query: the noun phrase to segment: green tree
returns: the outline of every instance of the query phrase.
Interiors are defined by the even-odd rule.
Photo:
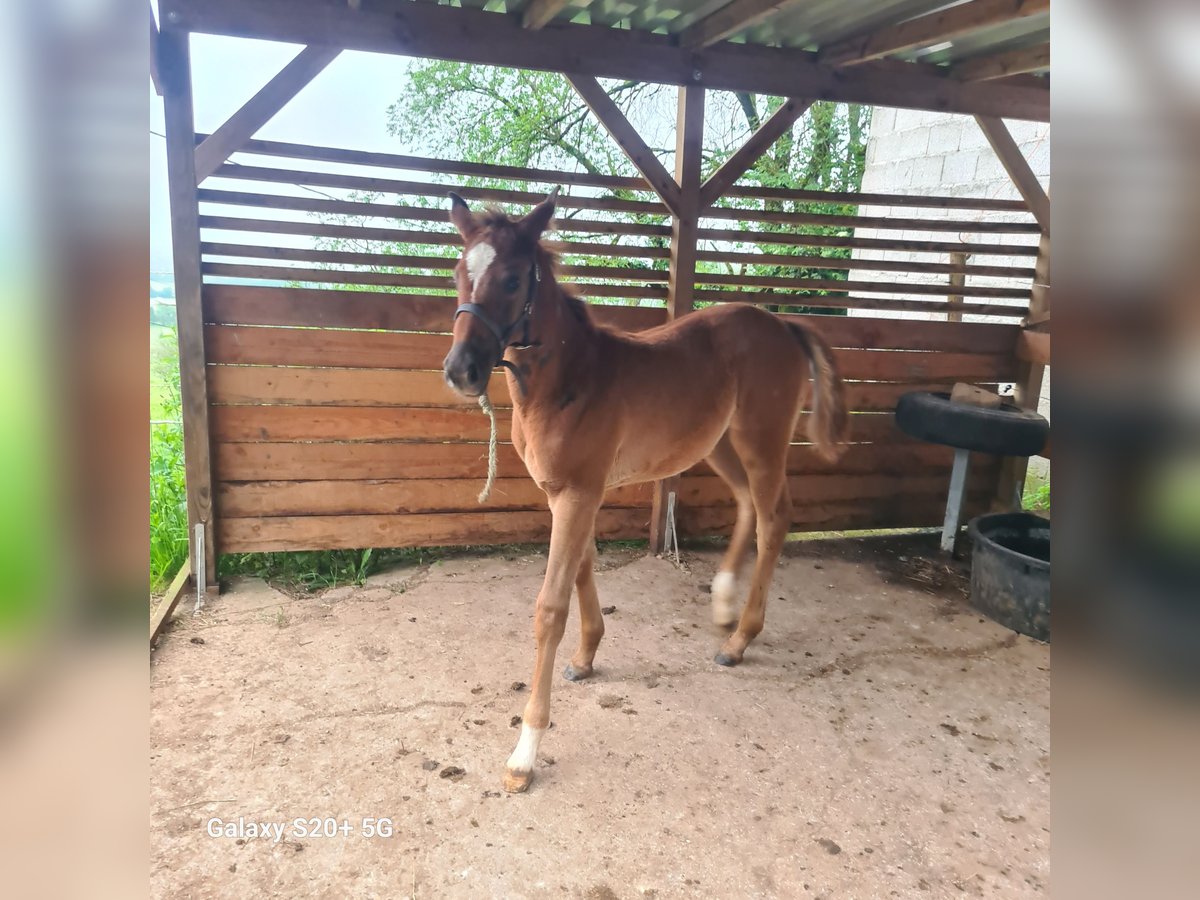
[[[387,109],[387,129],[404,151],[439,158],[524,167],[566,169],[599,174],[636,175],[636,171],[561,74],[424,61],[413,65],[405,91]],[[871,108],[819,101],[743,176],[742,183],[767,187],[830,191],[858,191],[865,162],[865,139]],[[782,102],[781,98],[709,91],[703,167],[706,176],[719,167]],[[673,165],[675,87],[625,81],[607,83],[608,92],[670,169]],[[849,257],[849,250],[755,242],[750,232],[849,234],[843,226],[754,223],[728,224],[747,232],[747,240],[724,245],[726,249],[794,256]],[[817,266],[755,265],[703,262],[700,272],[845,280],[845,270]],[[854,214],[854,204],[733,198],[720,201],[719,206],[752,210]],[[413,244],[355,246],[343,239],[325,239],[324,248],[416,255],[448,255],[452,249]],[[665,216],[566,211],[566,217],[664,223]],[[666,269],[666,259],[648,261],[590,256],[588,263],[631,268]],[[525,183],[472,177],[455,181],[478,187],[525,188]],[[585,237],[591,243],[629,243],[616,235],[596,234]],[[638,193],[613,189],[600,195],[635,198]],[[378,271],[416,274],[418,270],[379,266]],[[406,205],[437,205],[437,199],[405,200]],[[640,239],[648,246],[666,246],[665,238]],[[585,262],[580,258],[566,257],[566,264]]]

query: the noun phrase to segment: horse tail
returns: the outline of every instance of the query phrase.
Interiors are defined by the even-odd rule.
[[[844,386],[830,347],[823,337],[810,326],[793,321],[788,324],[794,335],[809,356],[813,387],[812,413],[808,429],[809,437],[822,457],[831,462],[836,461],[845,449],[840,445],[846,440],[849,422],[847,413]]]

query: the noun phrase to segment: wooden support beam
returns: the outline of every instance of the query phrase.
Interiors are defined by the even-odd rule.
[[[311,45],[306,47],[223,124],[195,148],[197,184],[202,182],[216,171],[232,154],[238,150],[262,127],[340,54],[340,48],[321,45]]]
[[[1044,233],[1048,233],[1050,228],[1050,205],[1048,196],[1003,121],[997,118],[982,116],[975,116],[977,122]]]
[[[527,29],[541,29],[550,22],[567,6],[568,0],[530,0],[521,15],[521,25]]]
[[[149,21],[149,59],[151,80],[156,93],[159,97],[163,96],[159,66],[158,50],[159,36],[159,30],[155,20],[153,7],[148,5]]]
[[[1050,43],[997,54],[974,57],[953,65],[950,71],[951,75],[963,81],[983,81],[1006,78],[1017,75],[1048,70],[1050,66]]]
[[[159,0],[164,19],[177,29],[303,44],[325,43],[349,49],[503,66],[783,96],[817,97],[837,101],[1049,121],[1049,90],[1045,85],[1002,81],[964,82],[946,77],[939,67],[866,64],[842,71],[819,63],[814,53],[789,48],[721,43],[699,52],[678,45],[674,36],[557,21],[540,30],[522,28],[518,17],[478,9],[409,2],[364,4],[359,8],[317,0],[179,0]]]
[[[676,137],[675,174],[679,191],[679,207],[674,212],[670,250],[667,316],[669,322],[688,313],[694,306],[695,275],[700,198],[700,181],[704,126],[705,90],[699,87],[680,87],[678,94]],[[652,553],[662,552],[667,529],[668,495],[678,489],[678,477],[657,482],[654,487],[650,533],[650,549]]]
[[[157,606],[151,614],[149,629],[149,640],[152,645],[163,629],[184,594],[192,583],[190,561],[185,560],[179,571]]]
[[[170,203],[185,463],[185,469],[192,573],[205,572],[208,584],[217,584],[211,459],[210,450],[206,361],[201,293],[201,248],[195,164],[195,140],[190,71],[189,34],[168,29],[160,34],[160,58],[164,92],[165,139]],[[205,558],[196,560],[193,538],[197,524],[205,525]]]
[[[1051,0],[973,0],[939,12],[902,22],[889,28],[879,29],[860,36],[836,42],[822,49],[819,54],[820,62],[834,66],[855,65],[906,51],[938,44],[984,28],[1048,12]]]
[[[997,511],[1020,509],[1028,467],[1028,459],[1024,457],[1009,457],[1004,459],[992,508]],[[1022,359],[1022,347],[1019,340],[1014,352],[1020,362],[1015,383],[1015,403],[1025,408],[1036,409],[1040,400],[1047,366],[1040,362]],[[1039,246],[1031,303],[1029,319],[1048,317],[1050,298],[1050,239],[1048,234],[1043,234]],[[1048,344],[1045,348],[1048,357],[1049,349]]]
[[[770,116],[724,164],[706,180],[700,188],[699,210],[706,209],[723,196],[728,189],[780,138],[811,105],[813,101],[790,97]]]
[[[964,291],[966,283],[966,265],[971,255],[964,252],[955,252],[950,254],[950,264],[956,267],[956,271],[951,272],[948,278],[949,284],[953,287],[959,289],[956,293],[949,295],[947,302],[952,307],[962,307],[964,300]],[[947,321],[954,322],[962,322],[962,310],[951,310],[947,315]]]
[[[659,196],[674,216],[679,217],[681,200],[679,186],[597,80],[589,75],[568,75],[567,78],[604,127]]]
[[[784,8],[794,4],[797,0],[733,0],[681,31],[678,39],[682,47],[698,49],[712,45],[728,38],[747,28],[759,23]]]

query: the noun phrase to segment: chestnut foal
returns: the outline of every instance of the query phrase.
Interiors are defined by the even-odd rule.
[[[540,740],[548,726],[552,668],[567,619],[573,583],[579,595],[581,642],[563,674],[572,681],[589,677],[604,628],[593,572],[596,516],[607,488],[674,476],[703,459],[728,483],[738,504],[732,539],[712,586],[713,619],[722,627],[738,623],[715,658],[720,665],[735,666],[763,626],[767,591],[792,517],[785,462],[809,377],[816,387],[808,434],[820,453],[834,459],[847,422],[842,385],[828,345],[814,331],[748,304],[726,304],[696,311],[669,324],[631,335],[596,324],[582,301],[564,292],[555,281],[555,257],[538,243],[554,214],[555,193],[517,222],[494,210],[475,216],[460,197],[452,194],[451,219],[464,239],[465,251],[455,268],[458,301],[451,348],[443,364],[446,382],[463,396],[478,397],[486,391],[493,368],[505,366],[513,400],[512,441],[534,481],[545,491],[553,518],[548,563],[535,614],[536,661],[519,741],[507,764],[503,787],[515,793],[528,788]],[[756,524],[758,555],[747,601],[738,619],[736,579]]]

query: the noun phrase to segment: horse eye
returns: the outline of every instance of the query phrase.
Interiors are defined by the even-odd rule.
[[[514,292],[520,287],[520,280],[518,276],[514,275],[510,275],[504,282],[504,289],[509,292]]]

